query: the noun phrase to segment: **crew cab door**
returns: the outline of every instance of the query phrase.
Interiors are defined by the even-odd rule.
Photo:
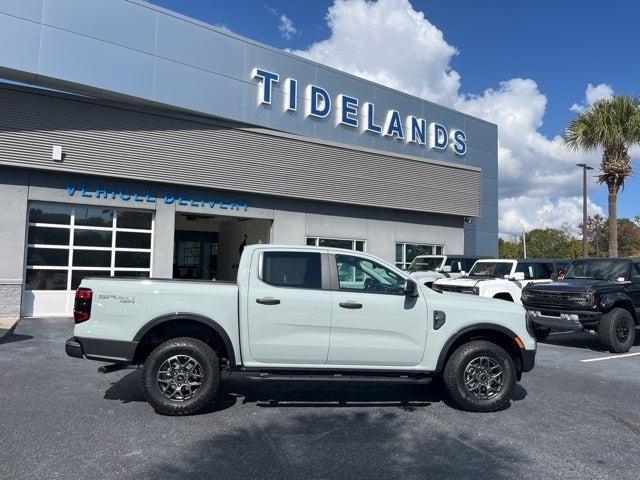
[[[331,317],[331,293],[328,282],[328,272],[326,284],[323,289],[323,271],[328,271],[327,260],[320,252],[308,251],[266,250],[259,253],[257,274],[252,274],[249,283],[247,313],[250,354],[254,361],[266,364],[277,365],[302,364],[321,365],[326,362],[328,353]]]
[[[425,348],[428,318],[427,307],[422,297],[407,297],[404,293],[405,279],[385,266],[364,257],[346,254],[329,255],[332,279],[332,320],[329,353],[327,364],[331,365],[378,366],[413,366],[419,364],[423,357]]]

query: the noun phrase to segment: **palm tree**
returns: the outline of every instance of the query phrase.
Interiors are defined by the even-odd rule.
[[[569,124],[564,135],[565,142],[569,147],[581,150],[603,149],[602,160],[599,174],[597,178],[598,182],[606,184],[608,188],[608,209],[609,257],[616,257],[618,253],[617,216],[617,198],[620,188],[624,186],[625,179],[633,174],[633,170],[628,150],[634,143],[640,143],[640,100],[630,96],[616,96],[610,99],[599,100],[585,111],[577,115]]]

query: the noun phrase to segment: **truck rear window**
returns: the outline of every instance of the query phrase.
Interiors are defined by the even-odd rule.
[[[302,252],[265,252],[263,255],[263,265],[262,280],[267,283],[281,287],[300,288],[321,289],[321,258],[320,253]]]

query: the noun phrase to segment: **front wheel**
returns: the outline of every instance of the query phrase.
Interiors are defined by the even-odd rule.
[[[633,346],[635,338],[635,326],[633,318],[631,314],[628,310],[621,308],[615,308],[603,315],[599,323],[597,331],[600,342],[606,349],[613,353],[623,353],[628,351]]]
[[[212,403],[220,384],[220,374],[219,361],[215,352],[205,342],[189,337],[180,337],[166,341],[153,350],[145,362],[142,375],[142,388],[145,397],[158,413],[169,415],[186,415],[196,413],[202,410]]]
[[[451,398],[457,406],[466,411],[487,412],[499,410],[507,406],[515,389],[516,377],[516,369],[513,360],[503,348],[489,341],[477,340],[465,344],[457,348],[448,360],[444,368],[443,377],[445,387]]]

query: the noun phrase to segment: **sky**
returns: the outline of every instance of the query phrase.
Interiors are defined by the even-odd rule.
[[[560,137],[568,122],[595,101],[616,94],[640,95],[640,64],[635,61],[640,40],[640,3],[626,0],[594,1],[558,1],[388,0],[153,0],[152,3],[272,46],[289,50],[308,58],[494,122],[499,127],[499,229],[502,235],[519,235],[523,229],[578,225],[582,219],[581,172],[575,164],[584,161],[597,168],[601,152],[578,153],[566,149]],[[629,180],[619,197],[619,217],[640,216],[640,173]],[[595,171],[589,176],[589,213],[606,214],[607,191],[594,180]],[[637,170],[640,148],[634,147],[630,153]]]

